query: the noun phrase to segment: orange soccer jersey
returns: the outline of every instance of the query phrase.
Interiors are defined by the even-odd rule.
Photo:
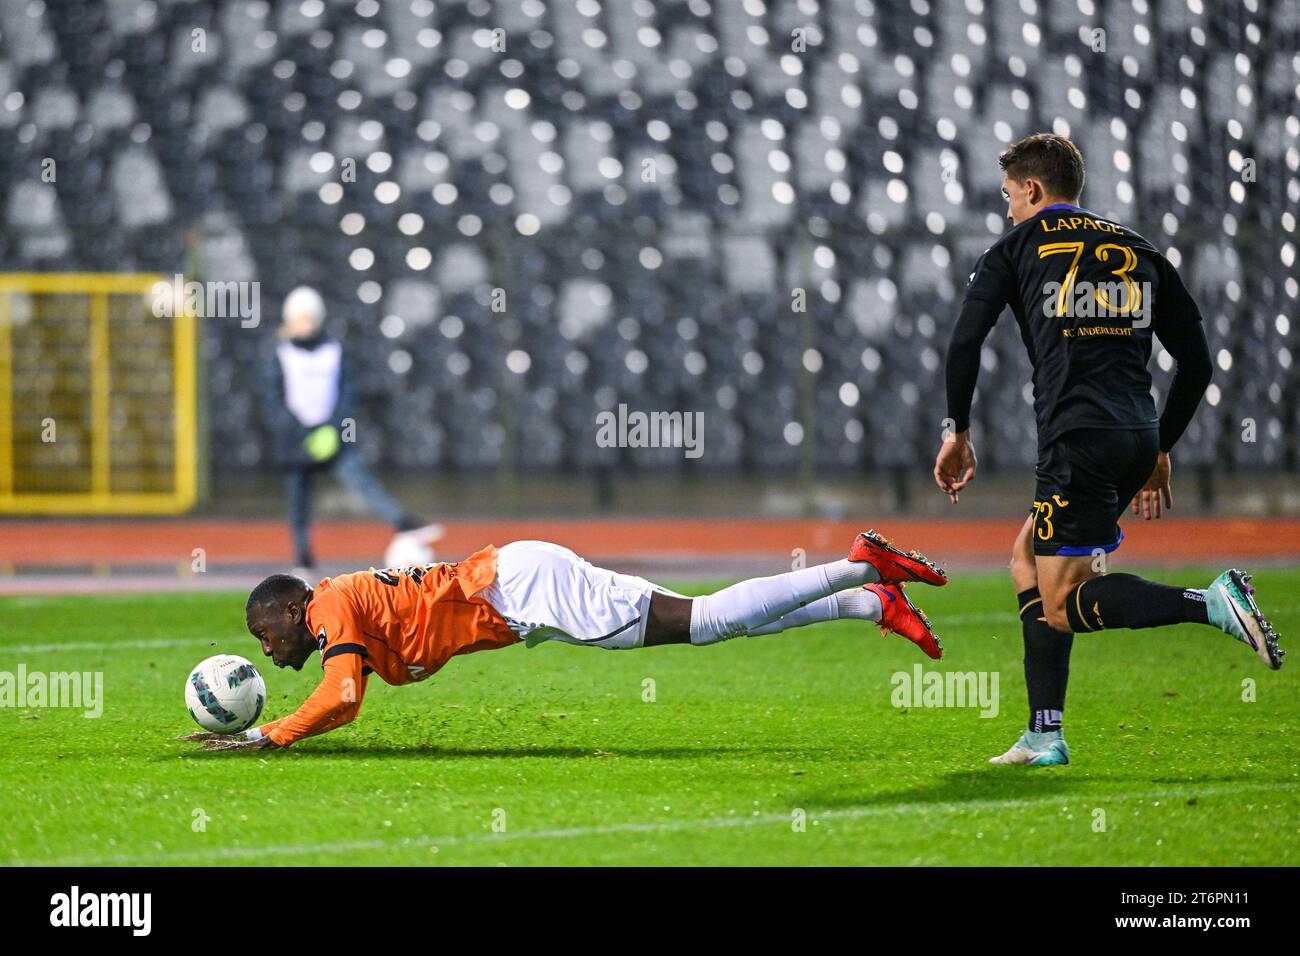
[[[319,582],[307,606],[306,621],[318,641],[325,675],[320,685],[295,713],[260,727],[279,746],[338,727],[354,719],[360,708],[369,674],[373,673],[389,684],[402,684],[425,679],[440,669],[452,656],[510,645],[519,640],[498,612],[477,595],[495,579],[498,550],[491,545],[458,563],[349,573]]]

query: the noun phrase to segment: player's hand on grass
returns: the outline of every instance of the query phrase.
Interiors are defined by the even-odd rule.
[[[191,734],[178,737],[177,740],[202,742],[201,750],[258,749],[262,749],[275,746],[268,735],[252,741],[242,734],[226,734],[215,732],[196,732]]]
[[[959,491],[972,481],[976,473],[977,459],[967,431],[950,435],[944,442],[936,458],[934,477],[940,490],[949,496],[953,503],[957,503]]]
[[[238,736],[233,738],[213,740],[206,740],[199,749],[207,751],[240,750],[257,750],[275,748],[274,744],[269,736],[264,736],[254,740],[249,740]]]
[[[1161,517],[1162,510],[1172,509],[1171,472],[1171,462],[1168,453],[1162,451],[1158,456],[1156,465],[1150,478],[1134,498],[1132,504],[1133,515],[1140,515],[1147,520]]]

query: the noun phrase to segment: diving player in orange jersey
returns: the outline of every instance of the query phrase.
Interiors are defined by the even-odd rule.
[[[736,584],[710,595],[690,599],[641,578],[597,568],[564,547],[539,541],[518,541],[498,549],[490,546],[459,562],[353,572],[321,581],[314,590],[302,579],[286,574],[271,575],[252,590],[246,606],[246,625],[276,666],[298,669],[319,649],[325,678],[295,713],[236,735],[195,733],[180,739],[203,741],[205,749],[259,749],[285,746],[346,724],[358,715],[371,673],[393,686],[425,680],[458,654],[548,640],[618,649],[679,643],[709,644],[737,637],[767,634],[839,618],[875,621],[883,633],[900,633],[936,660],[943,651],[924,614],[908,600],[904,583],[946,584],[946,574],[917,552],[901,552],[875,531],[857,534],[846,559]]]

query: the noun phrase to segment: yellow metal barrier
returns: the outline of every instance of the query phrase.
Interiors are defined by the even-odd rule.
[[[191,314],[156,317],[153,308],[155,284],[169,281],[158,274],[53,273],[49,274],[0,274],[0,514],[176,514],[193,506],[197,489],[196,362],[195,321]]]

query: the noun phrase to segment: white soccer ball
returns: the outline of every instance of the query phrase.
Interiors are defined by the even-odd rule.
[[[264,679],[253,664],[243,657],[228,654],[213,656],[203,661],[192,670],[186,682],[185,701],[190,714],[199,725],[209,731],[223,733],[238,733],[252,726],[262,712],[266,697],[266,689]]]

